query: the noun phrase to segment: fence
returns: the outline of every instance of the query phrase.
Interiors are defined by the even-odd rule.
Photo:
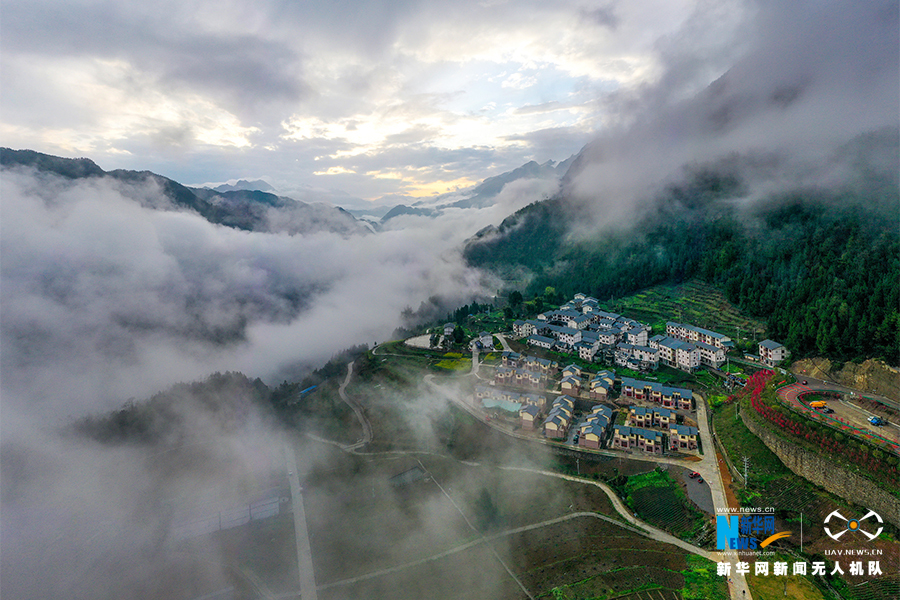
[[[173,539],[184,540],[238,527],[245,525],[253,521],[257,521],[273,517],[290,510],[290,494],[288,490],[277,488],[268,491],[257,499],[238,506],[232,505],[218,509],[214,508],[209,512],[200,516],[184,514],[173,517],[172,532]]]

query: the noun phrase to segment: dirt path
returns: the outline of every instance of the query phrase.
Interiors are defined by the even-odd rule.
[[[471,541],[434,555],[399,565],[393,566],[352,578],[332,582],[319,586],[318,591],[359,582],[398,572],[410,568],[438,560],[501,538],[581,518],[592,518],[603,520],[637,533],[644,533],[607,516],[589,512],[576,512],[537,523],[507,530]]]
[[[717,460],[720,466],[719,470],[728,507],[736,507],[740,505],[733,491],[733,480],[730,472],[726,466],[724,460],[725,460],[717,448],[716,453]]]
[[[351,379],[353,371],[354,363],[352,362],[348,364],[348,372],[338,391],[341,398],[353,410],[363,429],[363,438],[353,445],[345,446],[345,449],[353,451],[365,446],[371,442],[373,437],[371,424],[365,416],[361,406],[356,400],[347,396],[346,389]]]

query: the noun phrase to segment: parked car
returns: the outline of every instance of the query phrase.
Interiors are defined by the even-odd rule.
[[[698,477],[697,482],[700,484],[704,483],[704,481],[702,477]]]
[[[826,407],[823,409],[823,413],[828,414],[833,414],[835,411],[833,409]]]
[[[697,472],[693,472],[688,476],[692,479],[700,477],[700,474]]]
[[[875,416],[873,416],[868,418],[868,422],[873,425],[877,426],[881,426],[885,424],[884,420],[879,417]]]
[[[808,381],[807,380],[803,380],[802,383],[804,385],[808,385]]]

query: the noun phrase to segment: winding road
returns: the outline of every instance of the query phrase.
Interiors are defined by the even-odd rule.
[[[610,451],[594,451],[597,453],[620,458],[686,467],[698,472],[708,484],[714,507],[728,507],[724,483],[722,479],[710,428],[705,401],[701,399],[697,403],[697,413],[698,428],[703,446],[706,450],[699,462],[688,462],[679,459],[636,453],[625,456],[620,452]],[[616,494],[602,483],[571,476],[544,471],[534,471],[542,474],[600,487],[610,498],[617,510],[628,522],[654,532],[661,537],[655,539],[673,544],[715,562],[728,562],[729,558],[720,552],[710,552],[676,538],[637,519],[621,502]],[[429,374],[424,377],[425,382],[454,404],[494,429],[506,435],[548,445],[555,445],[548,441],[527,436],[506,430],[486,421],[483,414],[475,408],[457,396],[453,391],[436,384],[434,375]],[[753,599],[745,577],[735,573],[731,578],[730,593],[733,599]],[[514,470],[514,467],[500,467]]]
[[[637,518],[622,502],[612,489],[600,482],[548,471],[521,467],[501,466],[503,470],[527,472],[597,487],[605,493],[624,522],[594,513],[574,513],[477,539],[441,553],[353,578],[328,583],[317,588],[322,590],[386,575],[445,557],[481,544],[486,544],[495,539],[577,518],[595,518],[607,521],[655,540],[673,545],[714,562],[726,562],[730,560],[720,552],[709,551],[679,539]],[[705,403],[701,400],[698,404],[698,427],[705,452],[700,461],[690,462],[671,458],[636,453],[627,455],[628,459],[687,467],[698,472],[708,482],[714,506],[728,507],[707,415]],[[349,363],[347,375],[339,388],[340,397],[353,410],[363,429],[363,437],[355,443],[348,445],[331,442],[311,436],[318,441],[333,443],[345,451],[357,454],[423,454],[415,451],[398,451],[383,453],[366,453],[358,451],[372,441],[373,434],[371,425],[358,402],[347,395],[346,390],[353,375],[353,363]],[[435,376],[430,374],[424,377],[424,382],[449,401],[481,421],[504,434],[538,443],[551,444],[545,440],[536,439],[499,428],[488,422],[477,409],[458,397],[456,393],[435,382]],[[729,583],[730,597],[734,600],[753,599],[744,577],[735,573]],[[298,528],[298,560],[308,560],[309,572],[305,579],[313,581],[307,536],[306,545],[301,554],[301,530]],[[473,352],[472,375],[477,376],[479,363],[478,352]],[[527,595],[532,596],[509,568],[500,562]],[[600,451],[601,454],[623,458],[622,452]],[[295,524],[302,517],[304,529],[305,525],[301,498],[301,515],[295,514]],[[479,463],[466,461],[461,463],[476,468],[482,467]],[[301,566],[301,583],[305,577]],[[316,597],[304,594],[303,599]],[[505,338],[498,336],[504,346]],[[296,490],[292,480],[292,494]],[[298,482],[296,496],[300,495]]]
[[[363,436],[357,443],[347,446],[341,446],[348,451],[354,451],[367,445],[372,441],[373,437],[372,428],[361,407],[357,401],[347,396],[346,389],[350,382],[353,372],[354,362],[349,362],[347,374],[338,391],[341,398],[354,412],[362,427],[363,431]]]

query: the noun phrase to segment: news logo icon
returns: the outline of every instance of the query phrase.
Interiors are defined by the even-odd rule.
[[[826,525],[825,530],[826,534],[831,538],[837,541],[848,532],[861,533],[871,541],[880,535],[883,529],[882,525],[883,521],[879,514],[874,511],[870,511],[865,516],[860,519],[848,519],[835,510],[826,517],[824,521]],[[871,517],[874,517],[879,525],[877,529],[874,533],[870,533],[863,528],[863,522]],[[828,525],[834,518],[836,534],[831,529]],[[837,525],[843,525],[843,528],[837,530]]]

